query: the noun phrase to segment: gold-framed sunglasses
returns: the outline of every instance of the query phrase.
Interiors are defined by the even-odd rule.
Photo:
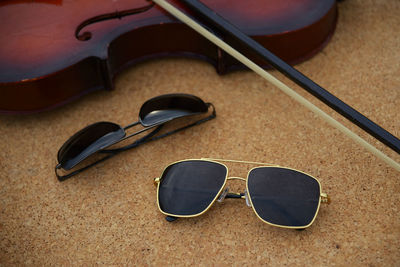
[[[200,159],[187,159],[172,163],[166,167],[159,178],[155,178],[154,182],[157,187],[157,204],[160,211],[167,216],[167,221],[173,221],[179,218],[195,217],[203,214],[217,201],[221,202],[226,198],[239,198],[246,199],[247,205],[251,207],[259,219],[272,226],[295,229],[304,229],[312,225],[318,213],[321,203],[331,203],[327,193],[322,193],[320,182],[314,177],[301,171],[282,166],[264,163],[232,160],[202,158]],[[246,178],[228,176],[228,168],[223,162],[229,162],[262,165],[251,169]],[[242,193],[231,193],[226,185],[227,180],[238,179],[246,182],[246,190]]]

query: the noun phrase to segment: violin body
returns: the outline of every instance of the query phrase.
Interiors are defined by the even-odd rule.
[[[47,110],[66,103],[96,90],[112,90],[114,77],[125,68],[143,60],[168,56],[187,56],[208,60],[221,74],[241,67],[239,63],[191,29],[174,18],[157,6],[153,6],[147,11],[117,19],[106,20],[85,26],[81,32],[91,32],[91,38],[87,40],[80,40],[74,35],[77,28],[83,21],[101,14],[106,14],[148,5],[148,0],[104,0],[98,1],[78,0],[28,1],[18,0],[16,1],[1,1],[0,6],[0,111],[2,113],[29,113]],[[203,0],[204,3],[286,62],[294,64],[309,58],[323,48],[334,31],[337,18],[336,0],[263,0],[234,1],[230,0]],[[266,67],[266,64],[249,54],[250,59]],[[182,7],[174,0],[173,4]]]

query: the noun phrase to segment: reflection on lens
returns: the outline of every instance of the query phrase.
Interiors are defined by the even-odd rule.
[[[153,98],[145,102],[141,108],[139,113],[139,117],[140,121],[143,126],[149,126],[169,121],[178,118],[191,115],[207,112],[208,108],[206,104],[199,98],[195,96],[186,94],[168,94]]]
[[[88,126],[81,130],[71,137],[69,139],[60,149],[58,153],[58,161],[65,170],[69,170],[86,158],[99,150],[111,145],[125,136],[125,132],[119,125],[109,122],[99,122]]]
[[[221,164],[213,162],[198,160],[189,160],[176,163],[167,167],[161,176],[158,194],[159,208],[165,213],[178,216],[185,216],[196,215],[208,209],[219,194],[225,183],[227,172],[227,168]]]
[[[251,170],[248,177],[248,190],[252,204],[258,216],[269,223],[281,226],[300,227],[307,227],[314,219],[318,210],[320,201],[320,185],[318,181],[312,177],[301,172],[290,169],[278,167],[259,167]]]

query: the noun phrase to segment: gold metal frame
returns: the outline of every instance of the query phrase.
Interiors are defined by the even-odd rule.
[[[265,223],[269,225],[283,228],[294,229],[303,229],[307,228],[312,225],[316,218],[321,204],[322,203],[330,204],[330,198],[326,193],[322,193],[322,188],[321,184],[318,179],[309,174],[302,171],[287,167],[283,167],[275,164],[255,162],[234,160],[219,159],[209,158],[202,158],[200,159],[187,159],[174,162],[166,166],[160,176],[162,177],[164,173],[168,167],[177,163],[188,161],[206,161],[216,163],[221,165],[226,168],[226,176],[223,184],[219,190],[215,197],[205,209],[201,212],[197,214],[191,215],[181,215],[171,214],[163,211],[160,206],[159,199],[159,191],[161,180],[161,178],[156,178],[154,179],[154,183],[157,187],[157,204],[159,211],[165,215],[180,218],[188,218],[200,216],[210,209],[210,208],[218,198],[224,189],[226,184],[228,180],[238,179],[246,182],[246,191],[248,195],[251,206],[254,212],[259,219]],[[266,167],[276,167],[284,169],[293,170],[304,174],[316,180],[319,186],[320,192],[320,196],[317,208],[315,214],[313,218],[309,224],[304,226],[288,226],[275,224],[267,221],[261,218],[255,209],[251,199],[251,195],[248,188],[248,178],[251,171],[258,168],[264,168]],[[238,177],[228,177],[229,169],[225,164],[221,163],[222,162],[242,163],[247,164],[262,165],[262,166],[251,168],[248,172],[246,178]],[[243,195],[242,198],[246,198]]]

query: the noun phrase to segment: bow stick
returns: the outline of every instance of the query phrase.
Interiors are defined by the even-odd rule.
[[[395,151],[400,155],[400,140],[378,125],[373,122],[317,84],[313,81],[295,69],[262,46],[257,42],[245,34],[199,1],[195,0],[179,0],[187,7],[197,15],[201,22],[205,21],[212,30],[217,30],[218,34],[222,34],[224,37],[228,37],[263,59],[276,69],[320,100],[371,135]]]
[[[400,164],[395,161],[373,146],[346,127],[337,121],[289,87],[253,62],[229,45],[198,23],[164,0],[152,0],[168,12],[209,40],[246,66],[273,84],[285,93],[318,115],[328,123],[336,128],[392,167],[400,172]],[[400,152],[400,141],[395,137],[338,99],[293,68],[289,66],[291,72],[295,72],[301,79],[300,85],[303,86],[305,81],[310,81],[316,85],[315,89],[323,89],[321,97],[325,97],[342,106],[343,110],[338,107],[340,113],[390,147],[398,153]],[[217,23],[218,27],[228,34],[233,28],[236,36],[246,37],[256,43],[263,56],[269,53],[278,58],[253,40],[242,33],[220,17],[213,13],[208,8],[196,1],[188,0],[183,0],[182,2],[186,4],[196,12],[201,14],[209,20],[216,19],[222,23]],[[280,70],[291,78],[290,73]],[[275,64],[272,65],[279,69]],[[295,82],[299,83],[295,78]],[[336,110],[331,104],[330,106]],[[378,131],[373,133],[373,130]]]

